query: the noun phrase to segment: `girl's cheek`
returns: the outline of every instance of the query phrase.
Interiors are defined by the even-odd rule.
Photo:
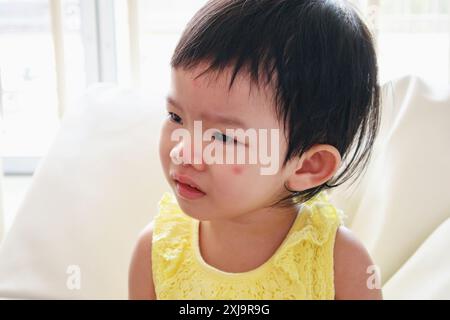
[[[243,172],[244,168],[241,166],[235,165],[232,167],[232,171],[234,175],[241,175]]]

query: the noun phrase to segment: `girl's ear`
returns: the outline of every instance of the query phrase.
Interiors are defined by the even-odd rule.
[[[290,190],[297,191],[301,191],[313,188],[326,182],[332,178],[338,169],[341,163],[341,157],[339,152],[334,146],[323,144],[319,144],[312,147],[301,156],[287,180],[287,185]]]

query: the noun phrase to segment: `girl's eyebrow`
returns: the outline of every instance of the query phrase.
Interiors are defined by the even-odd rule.
[[[215,114],[201,113],[201,119],[204,119],[210,122],[215,123],[228,125],[239,128],[246,129],[247,129],[247,125],[241,120],[237,118],[233,117],[224,116],[217,114]],[[183,110],[182,106],[170,96],[166,97],[167,103],[180,110]]]
[[[168,96],[166,98],[167,103],[173,106],[178,109],[183,110],[183,109],[172,97]]]

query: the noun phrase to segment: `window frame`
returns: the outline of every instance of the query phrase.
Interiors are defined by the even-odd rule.
[[[114,10],[115,0],[80,0],[81,30],[81,35],[85,50],[86,85],[88,85],[98,82],[117,82],[117,66],[115,21]],[[67,76],[65,70],[64,37],[64,28],[62,12],[62,5],[63,0],[48,0],[50,13],[52,38],[54,47],[54,52],[58,106],[58,115],[60,119],[63,117],[66,107],[67,101],[65,82]],[[39,164],[41,157],[9,157],[1,156],[0,169],[3,169],[3,175],[33,175]],[[2,114],[3,91],[1,85],[1,73],[0,76],[0,117]]]

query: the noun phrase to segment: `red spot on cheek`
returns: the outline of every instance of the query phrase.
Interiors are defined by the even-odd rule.
[[[243,172],[243,168],[240,166],[234,166],[233,165],[232,170],[235,175],[239,175]]]

